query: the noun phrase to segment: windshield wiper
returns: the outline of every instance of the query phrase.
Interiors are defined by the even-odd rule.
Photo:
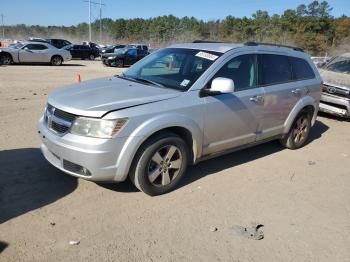
[[[128,80],[133,81],[141,82],[151,84],[157,86],[157,87],[166,88],[165,86],[161,84],[154,81],[142,78],[136,77],[132,77],[126,76],[126,75],[122,73],[122,74],[117,77]]]
[[[165,88],[165,86],[161,84],[154,81],[142,78],[134,77],[132,78],[135,79],[137,81],[147,83],[163,88]]]

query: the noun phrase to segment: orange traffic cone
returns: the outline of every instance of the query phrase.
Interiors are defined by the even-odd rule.
[[[82,82],[81,81],[81,79],[80,74],[77,74],[75,78],[75,82],[78,83]]]

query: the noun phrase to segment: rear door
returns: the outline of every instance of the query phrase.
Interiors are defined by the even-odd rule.
[[[261,112],[263,105],[264,94],[263,89],[257,86],[257,74],[256,55],[252,54],[247,54],[235,57],[225,64],[215,75],[212,79],[219,77],[231,78],[234,82],[235,86],[235,92],[228,94],[223,94],[205,97],[206,103],[206,112],[204,122],[204,141],[203,154],[210,154],[247,144],[254,142],[256,138],[256,134],[261,117]]]
[[[292,65],[288,56],[279,54],[258,54],[258,85],[263,88],[265,93],[263,106],[261,110],[262,116],[259,126],[257,140],[260,140],[281,134],[283,130],[284,124],[289,114],[299,100],[305,92],[305,87],[303,87],[301,82],[294,81],[293,76]]]

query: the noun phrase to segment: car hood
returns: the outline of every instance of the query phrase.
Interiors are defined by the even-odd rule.
[[[9,48],[0,48],[0,52],[4,51],[3,52],[13,53],[18,52],[19,49]]]
[[[167,89],[133,82],[116,77],[112,77],[110,78],[105,78],[88,81],[55,90],[48,98],[48,103],[55,107],[67,112],[78,115],[92,117],[101,117],[110,111],[114,111],[136,106],[174,98],[180,95],[182,92],[171,89]]]
[[[322,78],[325,84],[332,85],[350,90],[350,75],[348,74],[335,72],[327,70],[321,69],[319,71]]]

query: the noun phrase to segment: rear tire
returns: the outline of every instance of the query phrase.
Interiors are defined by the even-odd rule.
[[[185,173],[189,159],[189,150],[187,144],[178,135],[168,132],[164,132],[148,140],[141,146],[136,155],[130,170],[130,177],[132,182],[138,189],[151,196],[161,195],[174,189],[178,184]]]
[[[51,59],[51,65],[56,66],[61,66],[63,61],[62,57],[58,56],[53,56]]]
[[[121,68],[125,67],[124,66],[124,61],[121,59],[117,59],[115,62],[115,66]]]
[[[2,54],[0,57],[0,64],[5,65],[9,65],[13,63],[13,59],[12,59],[11,55],[7,54]]]
[[[95,57],[92,53],[89,57],[90,60],[95,60]]]
[[[300,148],[305,145],[305,143],[307,140],[310,132],[311,126],[311,116],[310,112],[302,111],[296,118],[289,132],[285,137],[280,140],[281,145],[292,150]]]

